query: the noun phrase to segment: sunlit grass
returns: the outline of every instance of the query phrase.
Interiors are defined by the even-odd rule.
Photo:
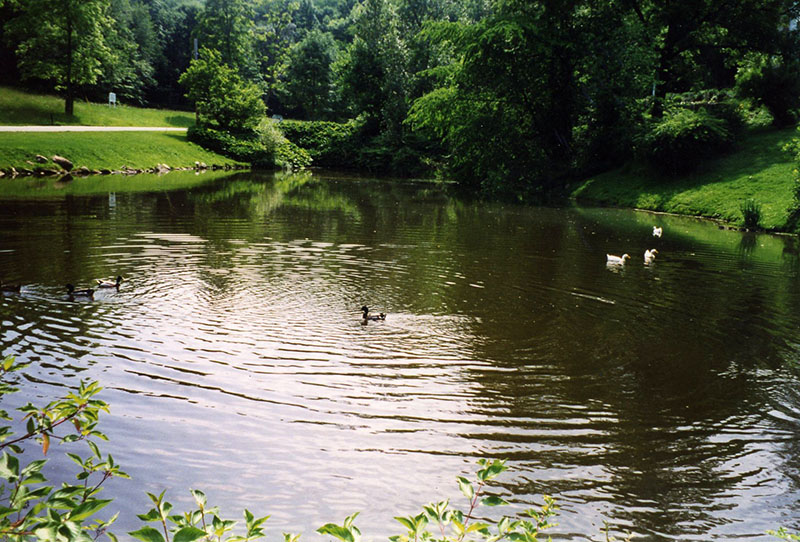
[[[76,167],[85,166],[91,169],[116,169],[125,166],[136,168],[152,167],[162,162],[172,167],[191,166],[197,161],[213,164],[234,164],[238,162],[206,150],[187,140],[186,135],[180,132],[68,132],[64,133],[0,132],[0,167],[31,167],[26,161],[33,161],[37,153],[49,158],[56,154],[68,158]]]
[[[630,166],[590,178],[579,185],[572,194],[577,200],[608,205],[717,218],[739,225],[744,224],[741,208],[743,201],[751,200],[761,207],[761,226],[770,229],[785,226],[788,209],[793,197],[793,171],[795,164],[791,156],[782,150],[782,146],[798,134],[794,128],[752,134],[742,142],[734,153],[710,162],[699,171],[677,178],[664,177],[645,167]]]
[[[194,124],[194,114],[184,111],[138,108],[125,105],[110,107],[106,104],[91,103],[83,100],[76,100],[74,104],[74,116],[68,118],[64,113],[64,100],[56,96],[36,94],[8,87],[0,87],[0,125],[49,125],[53,124],[66,125],[169,127],[187,127]]]

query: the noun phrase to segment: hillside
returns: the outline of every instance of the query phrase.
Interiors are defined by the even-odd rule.
[[[194,124],[194,114],[189,112],[161,109],[138,108],[122,104],[112,108],[108,105],[76,100],[75,105],[75,114],[68,118],[64,113],[64,100],[56,96],[36,94],[8,87],[0,86],[0,125],[48,125],[52,124],[69,125],[113,126],[170,127],[188,127]]]
[[[571,192],[572,197],[579,202],[620,207],[626,207],[720,219],[738,225],[744,224],[740,207],[744,201],[751,199],[761,206],[762,216],[761,226],[767,229],[781,229],[785,226],[788,214],[787,210],[793,199],[795,160],[783,147],[798,135],[794,128],[753,133],[745,138],[732,153],[706,163],[701,169],[690,174],[674,178],[664,176],[643,165],[632,163],[622,168],[594,176],[578,184]]]

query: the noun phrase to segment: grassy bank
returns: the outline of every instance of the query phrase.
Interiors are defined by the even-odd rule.
[[[194,124],[194,113],[181,111],[140,108],[121,105],[113,107],[103,104],[92,103],[77,99],[74,104],[74,115],[69,117],[64,114],[64,100],[55,96],[34,94],[7,87],[0,87],[0,125],[49,125],[53,124],[66,125],[119,126],[167,127],[188,127]]]
[[[768,229],[783,229],[788,215],[787,210],[793,199],[793,170],[796,166],[791,156],[782,150],[782,146],[798,135],[794,128],[752,134],[743,140],[733,154],[709,162],[693,173],[675,178],[663,176],[649,168],[641,165],[632,165],[592,177],[579,184],[570,194],[579,202],[621,207],[627,207],[720,219],[739,225],[744,224],[740,206],[745,200],[752,199],[760,205],[762,213],[761,226]]]
[[[56,154],[68,158],[76,167],[85,166],[91,169],[116,169],[126,166],[133,168],[152,167],[163,162],[172,167],[193,166],[196,161],[219,165],[234,164],[238,162],[209,151],[188,141],[184,133],[172,132],[71,132],[63,133],[1,132],[0,137],[0,168],[15,167],[31,168],[27,161],[33,161],[37,153],[49,158]]]

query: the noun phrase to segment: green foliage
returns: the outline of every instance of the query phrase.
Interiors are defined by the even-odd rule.
[[[312,159],[306,150],[288,141],[284,141],[277,145],[275,151],[275,163],[281,168],[295,170],[302,169],[311,165]],[[256,162],[254,166],[260,165]]]
[[[736,89],[740,96],[753,99],[765,105],[773,116],[778,125],[787,125],[793,123],[797,117],[797,110],[800,106],[800,64],[795,60],[786,60],[782,55],[769,55],[762,53],[749,53],[740,63],[736,73]]]
[[[289,141],[308,151],[316,166],[327,167],[355,167],[362,144],[360,136],[360,124],[355,121],[340,123],[324,121],[313,121],[307,122],[285,120],[277,124],[278,129],[284,134]]]
[[[359,513],[357,512],[345,518],[345,519],[342,525],[338,525],[333,523],[329,523],[317,529],[317,532],[324,535],[330,535],[344,542],[361,542],[361,532],[353,523]]]
[[[203,48],[200,57],[192,61],[187,71],[181,75],[179,82],[187,88],[187,97],[195,103],[199,123],[214,128],[225,130],[243,131],[254,130],[266,112],[260,90],[256,85],[243,81],[236,71],[223,62],[220,54],[217,50]]]
[[[776,531],[771,530],[767,531],[767,534],[777,537],[784,540],[793,541],[800,541],[800,534],[794,534],[790,533],[783,528],[781,528]]]
[[[315,166],[351,169],[360,169],[394,173],[400,175],[421,175],[430,174],[431,168],[424,163],[424,157],[431,153],[424,147],[425,142],[411,134],[392,135],[384,133],[376,136],[368,134],[365,119],[359,118],[343,123],[323,121],[282,121],[277,126],[286,136],[288,140],[307,150],[313,161]]]
[[[730,148],[734,141],[734,136],[724,120],[713,116],[704,108],[695,111],[688,109],[676,109],[667,113],[664,118],[654,124],[645,137],[643,146],[645,155],[653,164],[674,175],[687,172],[699,165],[703,160]]]
[[[794,159],[795,165],[792,171],[793,177],[792,200],[787,209],[788,216],[786,227],[788,231],[796,231],[800,225],[800,138],[795,138],[783,146],[783,151],[790,155]]]
[[[435,89],[415,101],[409,115],[409,122],[417,131],[439,137],[447,151],[447,173],[469,187],[491,195],[532,196],[543,188],[553,188],[570,166],[577,99],[574,43],[568,37],[574,34],[571,11],[557,2],[536,9],[522,1],[500,2],[495,13],[476,24],[450,24],[429,26],[426,32],[431,39],[452,44],[457,59],[447,71],[440,70],[442,83]]]
[[[109,15],[110,0],[85,0],[80,2],[53,0],[29,0],[22,4],[23,10],[19,16],[10,22],[7,28],[15,46],[19,69],[24,79],[40,79],[53,82],[57,88],[65,91],[65,113],[72,116],[75,86],[95,84],[101,75],[104,61],[113,61],[114,53],[109,47],[105,36],[113,32],[112,21]]]
[[[230,67],[239,75],[251,81],[258,79],[254,55],[254,14],[251,0],[206,0],[203,10],[200,15],[198,26],[199,39],[205,48],[220,52],[221,62]]]
[[[752,199],[747,199],[740,204],[740,208],[745,227],[749,229],[756,229],[760,226],[762,215],[762,210],[761,205]]]
[[[408,108],[408,88],[410,76],[408,72],[408,48],[399,28],[400,22],[395,4],[389,0],[365,0],[355,7],[351,16],[354,20],[355,38],[343,54],[337,66],[338,82],[346,99],[350,101],[358,114],[363,113],[367,119],[366,131],[373,137],[380,131],[399,136]]]
[[[97,84],[104,90],[100,95],[104,99],[109,91],[114,91],[119,101],[123,103],[143,105],[145,90],[155,85],[154,72],[154,65],[160,53],[156,48],[157,40],[154,25],[146,6],[130,0],[111,0],[111,15],[116,23],[106,35],[109,47],[116,54],[103,67],[103,77]]]
[[[12,425],[0,425],[0,478],[4,481],[0,489],[0,533],[4,538],[16,541],[92,542],[104,533],[114,542],[117,538],[106,529],[116,520],[116,514],[106,521],[94,517],[112,501],[98,498],[103,483],[111,477],[128,478],[109,454],[104,459],[94,439],[106,440],[105,435],[96,429],[100,413],[108,411],[107,403],[95,398],[102,388],[95,382],[82,382],[78,389],[40,408],[29,403],[18,409],[25,424],[22,434],[15,433]],[[79,467],[74,484],[65,483],[56,488],[47,485],[47,478],[42,474],[48,459],[37,459],[23,465],[20,458],[25,443],[33,443],[40,447],[42,457],[46,456],[54,440],[63,444],[85,442],[91,453],[85,457],[68,451],[67,456]],[[0,397],[19,390],[12,383],[13,373],[25,367],[7,356],[0,365]],[[14,421],[7,411],[0,410],[0,419]]]
[[[244,510],[245,528],[245,535],[232,535],[231,531],[237,526],[237,521],[221,519],[218,507],[208,507],[206,495],[198,490],[191,490],[197,508],[182,514],[170,514],[173,508],[172,504],[164,500],[165,491],[157,496],[150,493],[147,494],[154,506],[146,514],[138,514],[138,518],[146,523],[155,523],[158,527],[145,526],[128,534],[143,542],[193,542],[199,540],[214,540],[218,542],[245,542],[265,537],[262,526],[268,520],[269,516],[257,518],[246,509]]]
[[[196,126],[189,129],[187,135],[189,139],[207,149],[217,152],[234,159],[251,163],[253,167],[263,169],[283,168],[290,169],[301,169],[311,164],[311,158],[307,152],[288,140],[267,121],[254,132],[233,135],[231,133],[207,127],[200,127]]]
[[[335,100],[332,67],[338,52],[333,36],[316,29],[309,32],[304,39],[291,48],[286,76],[282,94],[285,105],[297,111],[302,117],[316,120],[328,117],[333,113]]]
[[[502,540],[508,540],[512,542],[535,542],[542,531],[554,526],[550,519],[555,515],[558,508],[551,497],[544,496],[544,504],[538,509],[530,509],[524,512],[520,518],[503,517],[496,521],[490,520],[476,521],[477,511],[480,506],[494,507],[509,504],[500,497],[486,494],[487,485],[506,469],[505,461],[496,460],[492,461],[481,459],[475,480],[470,480],[464,477],[458,477],[458,484],[461,492],[467,500],[467,506],[465,510],[452,507],[449,501],[443,501],[426,505],[420,514],[394,518],[407,530],[402,534],[390,537],[390,542],[419,542],[423,541],[462,542],[466,540],[485,542],[498,542]],[[343,537],[336,535],[344,542],[355,542]]]

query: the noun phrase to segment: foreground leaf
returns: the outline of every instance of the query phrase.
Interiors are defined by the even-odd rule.
[[[163,535],[159,531],[154,528],[146,526],[136,531],[130,532],[128,534],[133,537],[144,542],[165,542]]]

